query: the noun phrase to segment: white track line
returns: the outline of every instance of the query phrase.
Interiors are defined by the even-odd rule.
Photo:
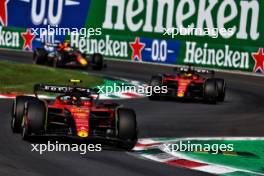
[[[219,164],[215,164],[210,162],[206,162],[202,160],[196,159],[194,159],[180,152],[170,152],[165,150],[158,146],[163,144],[161,143],[166,143],[179,141],[200,140],[204,141],[209,140],[235,140],[235,141],[239,140],[241,141],[264,140],[264,137],[192,137],[188,138],[163,138],[165,139],[159,138],[142,138],[138,140],[138,143],[142,145],[143,146],[137,146],[132,150],[137,151],[141,151],[156,148],[160,149],[163,153],[151,155],[149,154],[138,154],[142,157],[159,162],[164,163],[171,161],[176,160],[182,159],[194,162],[205,164],[204,166],[193,167],[189,168],[189,169],[201,171],[214,174],[225,174],[235,172],[242,172],[250,174],[259,175],[264,175],[264,173],[261,173],[232,167]],[[161,144],[152,145],[150,144],[156,144],[154,143],[159,143]]]

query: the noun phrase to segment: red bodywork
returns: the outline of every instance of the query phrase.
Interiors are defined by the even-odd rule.
[[[205,78],[200,77],[198,74],[192,74],[187,76],[184,74],[179,74],[175,76],[173,75],[164,75],[163,81],[163,85],[167,85],[169,81],[170,82],[176,82],[177,84],[177,97],[184,97],[185,93],[186,93],[187,89],[191,83],[198,84],[203,84],[205,82]]]
[[[63,114],[65,110],[66,110],[70,112],[75,124],[76,130],[76,134],[80,137],[88,137],[90,133],[90,123],[89,125],[90,119],[90,114],[98,112],[102,113],[106,112],[105,113],[109,114],[108,119],[109,120],[103,120],[99,122],[99,128],[103,128],[109,126],[110,123],[111,125],[113,121],[115,116],[114,115],[114,111],[115,110],[104,107],[96,107],[96,106],[92,101],[86,100],[81,100],[80,104],[78,106],[76,105],[70,104],[72,103],[68,100],[61,100],[61,97],[56,97],[55,101],[51,102],[48,106],[49,109],[60,109]]]

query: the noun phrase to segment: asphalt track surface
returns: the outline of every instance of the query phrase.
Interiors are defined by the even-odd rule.
[[[223,104],[211,105],[194,102],[185,103],[172,101],[153,102],[145,98],[141,99],[119,100],[119,102],[136,110],[140,138],[163,137],[185,137],[252,136],[264,136],[264,77],[245,76],[222,73],[217,73],[217,77],[223,77],[227,82],[228,87],[226,100]],[[205,173],[166,165],[152,161],[140,159],[124,151],[108,149],[98,152],[90,152],[85,155],[81,155],[76,152],[53,152],[42,155],[31,151],[30,143],[22,140],[20,134],[12,134],[10,127],[10,122],[11,100],[0,100],[0,175],[25,175],[29,176],[64,175],[72,175],[77,176],[90,175],[115,176],[120,175],[124,176],[145,175],[157,176],[164,175],[169,176],[182,175],[209,175]],[[160,66],[114,62],[108,62],[108,68],[100,73],[109,76],[116,76],[143,81],[148,81],[151,75],[164,72],[171,72],[171,68]],[[0,59],[31,63],[31,54],[23,53],[0,51]]]

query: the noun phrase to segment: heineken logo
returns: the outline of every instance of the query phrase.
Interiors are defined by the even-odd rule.
[[[104,18],[102,25],[103,29],[124,30],[128,30],[132,32],[164,33],[164,29],[177,28],[196,28],[203,29],[207,28],[212,29],[216,28],[220,29],[225,28],[230,28],[232,32],[230,35],[221,35],[224,39],[233,38],[247,40],[247,39],[256,40],[260,38],[259,27],[259,16],[261,8],[258,0],[240,0],[242,1],[228,0],[221,1],[215,0],[181,0],[179,1],[171,0],[107,0]]]
[[[219,67],[232,68],[245,70],[249,69],[249,60],[250,56],[248,52],[238,51],[230,49],[229,45],[225,45],[224,47],[219,49],[215,48],[209,48],[207,43],[206,43],[201,46],[197,46],[197,42],[186,42],[186,48],[185,57],[183,62],[187,64],[195,64],[207,66],[215,66]]]
[[[131,60],[133,61],[137,60],[138,61],[142,61],[142,51],[145,46],[145,44],[141,42],[139,37],[134,38],[136,40],[131,42],[127,41],[114,40],[110,38],[110,35],[106,35],[103,39],[91,38],[85,38],[79,35],[73,34],[71,34],[71,46],[74,47],[79,48],[80,51],[88,54],[99,53],[109,57],[115,57],[128,58],[129,56],[128,52],[129,53],[128,49],[132,51]]]
[[[32,43],[35,37],[36,36],[32,33],[31,33],[30,29],[27,29],[26,32],[22,32],[22,33],[15,31],[9,31],[6,29],[4,29],[4,31],[2,26],[0,26],[0,47],[20,48],[27,49],[32,49]],[[20,41],[21,37],[23,40],[23,46],[20,46]]]
[[[19,47],[19,34],[20,36],[19,32],[14,32],[3,30],[3,28],[4,27],[0,26],[0,46],[5,47],[12,47],[16,48]]]
[[[88,54],[99,53],[109,57],[120,57],[125,58],[123,57],[128,57],[128,49],[129,45],[127,41],[124,41],[114,40],[110,38],[110,35],[106,35],[103,39],[90,38],[86,38],[79,35],[73,34],[71,34],[71,46],[78,48],[79,48],[80,51]]]

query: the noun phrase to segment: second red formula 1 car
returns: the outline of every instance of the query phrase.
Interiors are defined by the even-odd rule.
[[[119,146],[126,149],[132,149],[137,141],[137,127],[136,116],[134,110],[122,107],[120,104],[104,102],[98,103],[97,101],[99,96],[96,90],[75,86],[61,86],[41,84],[36,84],[34,90],[36,97],[28,96],[17,96],[13,105],[12,122],[11,124],[13,132],[21,132],[23,139],[28,139],[33,136],[71,136],[86,139],[91,138],[107,140],[118,143]],[[60,93],[54,100],[47,100],[39,99],[37,95],[38,90],[51,93]],[[94,93],[97,94],[95,99]]]
[[[172,74],[163,74],[157,75],[152,77],[150,81],[150,86],[167,86],[167,93],[159,93],[152,92],[152,95],[148,98],[151,100],[158,100],[162,97],[174,97],[180,99],[198,99],[203,100],[209,103],[223,102],[225,98],[226,87],[226,83],[224,79],[214,77],[214,71],[210,70],[200,69],[196,69],[191,66],[179,68],[174,69],[176,73]]]

